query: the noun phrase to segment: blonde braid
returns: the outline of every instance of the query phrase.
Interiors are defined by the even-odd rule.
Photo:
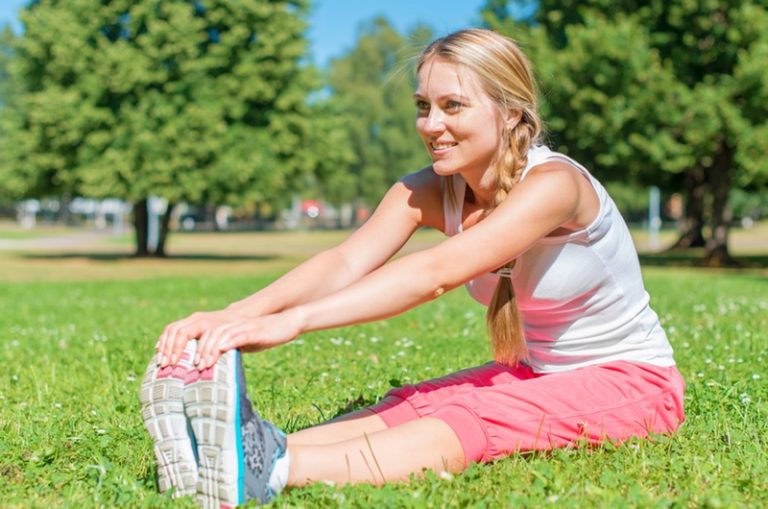
[[[497,362],[513,366],[526,357],[528,352],[524,334],[524,326],[517,304],[510,272],[500,277],[488,308],[486,319],[494,357]],[[532,124],[526,121],[525,116],[513,130],[505,129],[503,148],[493,167],[497,188],[494,198],[494,208],[501,204],[515,184],[519,182],[527,162],[527,153],[538,132],[536,121]],[[511,270],[515,264],[513,260],[504,267]]]
[[[493,203],[489,213],[504,201],[511,190],[520,180],[527,161],[528,150],[539,138],[542,127],[537,111],[537,96],[536,85],[529,60],[512,40],[492,31],[483,29],[466,29],[436,40],[425,49],[418,61],[417,70],[432,58],[441,57],[473,71],[479,79],[484,90],[497,107],[502,119],[506,119],[511,112],[520,111],[523,116],[513,129],[505,129],[499,151],[491,166],[496,188]],[[511,278],[506,275],[500,278],[488,310],[487,322],[495,359],[500,363],[514,365],[527,356],[522,320],[518,310]],[[452,192],[452,180],[449,176],[445,181],[447,190]],[[514,261],[505,266],[511,269],[514,265]]]

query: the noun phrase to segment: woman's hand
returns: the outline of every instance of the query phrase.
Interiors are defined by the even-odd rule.
[[[280,313],[256,317],[250,317],[240,316],[236,319],[224,324],[206,330],[200,338],[195,361],[196,367],[201,371],[214,365],[221,354],[231,349],[237,348],[247,352],[253,352],[260,351],[289,342],[300,334],[302,321],[301,314],[297,307]]]
[[[156,345],[156,350],[160,355],[160,367],[175,365],[179,360],[188,340],[200,338],[207,331],[243,319],[244,314],[228,309],[209,312],[197,312],[183,319],[173,322],[166,326]]]

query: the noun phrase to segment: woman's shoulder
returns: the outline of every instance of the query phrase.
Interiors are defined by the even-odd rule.
[[[431,165],[430,165],[408,174],[401,178],[400,182],[410,188],[428,189],[437,188],[439,189],[441,176],[440,178],[434,171]]]
[[[397,185],[406,187],[408,194],[408,202],[409,206],[419,211],[421,220],[421,226],[428,226],[441,229],[443,225],[443,190],[442,178],[435,173],[430,165],[407,175],[400,179]]]

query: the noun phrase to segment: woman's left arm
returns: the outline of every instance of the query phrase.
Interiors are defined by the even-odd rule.
[[[241,348],[247,351],[258,351],[290,341],[301,333],[367,322],[390,317],[433,299],[481,274],[495,270],[521,254],[537,241],[559,227],[571,224],[580,210],[579,186],[575,179],[583,178],[571,169],[556,166],[533,172],[512,190],[504,201],[486,218],[471,228],[442,242],[434,247],[399,258],[377,269],[353,284],[323,298],[275,314],[229,324],[209,331],[200,339],[201,370],[215,363],[220,353],[233,348]]]

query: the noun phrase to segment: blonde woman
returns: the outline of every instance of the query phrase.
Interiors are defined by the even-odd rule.
[[[675,366],[670,345],[645,292],[636,253],[626,226],[604,188],[577,162],[542,145],[535,84],[528,60],[511,40],[489,30],[464,30],[436,40],[420,55],[415,100],[417,129],[433,162],[430,166],[403,178],[390,189],[370,219],[343,243],[312,258],[266,288],[220,311],[197,313],[167,326],[157,344],[158,355],[147,371],[142,390],[144,419],[156,445],[161,490],[173,488],[178,494],[196,493],[203,506],[235,505],[254,498],[265,503],[283,489],[321,481],[379,483],[402,480],[426,470],[459,472],[472,462],[483,462],[518,452],[568,446],[582,440],[591,443],[673,431],[682,423],[684,383]],[[285,436],[276,426],[258,417],[245,394],[239,351],[259,351],[289,342],[303,333],[387,318],[434,299],[463,284],[488,310],[488,323],[495,361],[442,377],[393,390],[380,403],[327,423]],[[431,248],[388,262],[418,228],[425,226],[441,229],[449,238]]]

